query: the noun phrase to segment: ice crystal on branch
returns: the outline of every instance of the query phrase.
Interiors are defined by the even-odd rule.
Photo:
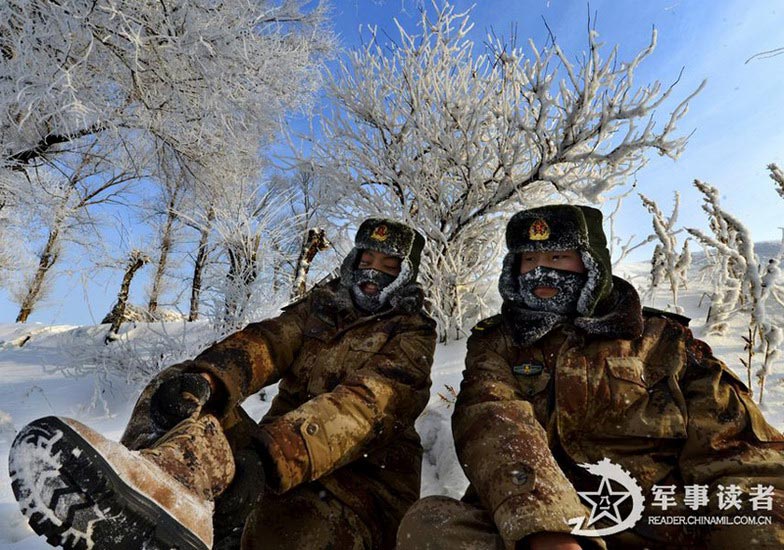
[[[782,283],[780,264],[784,255],[784,241],[778,255],[762,264],[754,249],[754,242],[748,229],[734,216],[720,206],[718,189],[696,179],[694,184],[704,195],[703,209],[709,216],[712,236],[692,227],[686,230],[714,253],[709,258],[713,264],[714,294],[711,301],[711,312],[707,324],[709,328],[718,326],[722,330],[726,329],[726,321],[732,313],[744,308],[749,314],[748,337],[744,338],[749,354],[748,359],[744,360],[750,377],[753,352],[758,342],[763,354],[763,361],[757,372],[760,391],[759,402],[762,403],[767,375],[771,372],[773,363],[781,354],[781,348],[784,338],[778,324],[769,314],[767,306],[768,299],[775,296],[775,291]]]
[[[575,63],[555,44],[540,48],[531,43],[526,51],[490,36],[487,51],[477,52],[468,35],[472,25],[467,15],[446,4],[431,11],[423,10],[417,34],[398,26],[399,38],[397,44],[382,44],[374,30],[365,46],[344,60],[329,86],[332,107],[312,145],[312,163],[331,184],[335,217],[357,221],[369,214],[395,216],[422,230],[428,238],[422,272],[432,311],[439,321],[442,338],[462,336],[466,325],[487,312],[488,291],[497,272],[500,233],[510,211],[554,199],[595,203],[609,190],[624,184],[653,152],[675,158],[683,150],[687,138],[676,135],[676,125],[686,113],[691,93],[675,108],[661,126],[654,122],[654,111],[670,98],[675,86],[665,87],[657,81],[641,85],[634,81],[635,70],[654,50],[657,35],[653,32],[650,44],[629,61],[620,60],[616,49],[604,50],[595,31],[588,32],[587,52]]]
[[[691,261],[691,256],[688,246],[688,239],[684,241],[681,250],[677,249],[677,234],[682,230],[676,230],[675,226],[678,217],[680,202],[680,196],[676,191],[673,209],[669,218],[665,217],[655,202],[640,193],[641,200],[652,216],[654,234],[659,242],[655,247],[652,259],[651,282],[651,294],[664,278],[668,281],[672,300],[672,306],[677,313],[683,313],[683,308],[678,305],[679,288],[687,288],[687,276]]]

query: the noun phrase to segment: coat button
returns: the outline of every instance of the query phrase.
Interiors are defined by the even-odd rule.
[[[316,434],[317,433],[319,428],[317,424],[309,424],[306,429],[307,434],[312,436]]]
[[[524,485],[528,480],[528,476],[526,472],[522,471],[513,471],[512,474],[513,477],[512,480],[515,485]]]

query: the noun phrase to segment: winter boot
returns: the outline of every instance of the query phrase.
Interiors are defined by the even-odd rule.
[[[9,455],[9,468],[14,494],[34,531],[43,536],[54,546],[60,545],[67,550],[104,550],[175,549],[202,550],[211,548],[213,540],[212,525],[213,500],[230,482],[234,474],[234,463],[230,449],[216,418],[210,414],[197,418],[188,419],[177,425],[150,449],[131,451],[71,419],[52,417],[39,419],[25,426],[14,440]]]

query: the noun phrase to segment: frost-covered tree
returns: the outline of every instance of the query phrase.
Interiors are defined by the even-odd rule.
[[[125,263],[124,268],[125,268],[117,299],[110,312],[102,321],[102,323],[110,323],[110,328],[104,340],[105,344],[117,339],[118,332],[121,325],[125,319],[129,296],[131,283],[137,271],[150,261],[149,256],[137,249],[133,249],[130,253]]]
[[[305,295],[307,287],[307,278],[313,261],[319,252],[330,249],[331,243],[327,238],[325,229],[321,228],[309,228],[303,238],[300,252],[297,257],[295,275],[292,288],[291,297],[297,299]]]
[[[760,390],[759,403],[763,401],[766,378],[772,369],[774,360],[780,357],[784,336],[778,322],[771,317],[767,306],[774,289],[783,283],[780,264],[784,256],[784,241],[777,257],[769,259],[763,265],[754,249],[754,242],[748,229],[734,216],[719,206],[718,192],[714,187],[696,180],[695,185],[704,195],[704,209],[711,217],[712,236],[693,228],[687,229],[699,242],[715,251],[720,260],[714,261],[719,271],[714,277],[735,281],[727,293],[734,299],[735,308],[741,301],[736,296],[742,294],[746,297],[745,308],[749,314],[749,335],[746,343],[751,351],[758,343],[763,353],[762,363],[757,372]],[[747,367],[750,378],[751,360],[749,356]],[[728,305],[723,301],[722,308]]]
[[[169,269],[170,258],[175,246],[181,224],[178,213],[182,208],[184,197],[189,187],[193,185],[189,183],[192,179],[189,166],[183,160],[172,154],[166,155],[164,150],[159,152],[159,175],[156,179],[159,184],[154,210],[158,235],[156,241],[158,254],[154,261],[155,271],[150,285],[147,310],[151,315],[155,315],[164,286],[164,279]]]
[[[199,180],[201,172],[220,162],[224,174],[259,162],[259,147],[279,130],[282,115],[308,104],[321,83],[321,62],[334,48],[334,34],[327,28],[326,7],[303,0],[232,0],[202,3],[177,0],[138,2],[131,0],[10,0],[0,6],[0,170],[30,172],[46,168],[60,171],[66,180],[78,177],[66,168],[92,164],[94,157],[113,161],[109,179],[133,180],[142,177],[164,177],[157,164],[162,153],[183,159]],[[42,252],[39,273],[50,273],[58,233]],[[37,298],[40,276],[36,276],[20,313],[20,320]],[[209,178],[210,184],[220,188],[229,178]],[[154,282],[150,302],[154,309],[159,289]],[[165,272],[166,256],[158,258],[160,276]],[[140,157],[137,150],[150,152]],[[85,159],[74,159],[83,152]]]
[[[227,0],[220,2],[105,0],[9,0],[0,4],[0,156],[5,166],[22,167],[34,161],[55,155],[60,145],[89,135],[107,144],[126,134],[171,148],[192,161],[205,163],[226,149],[245,150],[253,157],[260,138],[277,131],[279,115],[306,102],[320,83],[318,65],[322,56],[333,48],[333,35],[326,27],[325,7],[319,5],[308,11],[306,0]]]
[[[323,208],[325,188],[309,166],[300,166],[290,175],[278,173],[271,178],[269,191],[289,197],[288,205],[279,223],[287,225],[292,238],[278,243],[277,257],[280,264],[275,267],[273,282],[276,288],[284,285],[290,287],[291,299],[297,299],[304,295],[308,286],[308,279],[317,255],[331,249],[333,236],[326,233],[335,229],[328,219]],[[330,271],[335,268],[334,264],[325,269],[318,270],[317,277],[325,275],[325,271]]]
[[[21,175],[17,174],[0,172],[0,289],[8,286],[14,275],[21,267],[20,257],[23,253],[21,244],[25,240],[20,237],[20,229],[25,223],[19,219],[23,213],[16,203],[17,190],[21,187]]]
[[[277,193],[272,193],[262,185],[254,183],[250,179],[232,186],[232,192],[217,197],[213,205],[212,236],[215,248],[212,260],[207,267],[207,282],[205,290],[209,293],[208,312],[217,332],[225,333],[243,326],[252,320],[271,313],[288,298],[288,292],[282,288],[277,294],[273,291],[272,276],[277,260],[276,255],[281,243],[292,237],[287,224],[281,224],[290,197]]]
[[[640,195],[643,204],[652,216],[654,234],[658,242],[653,252],[651,276],[651,294],[665,278],[668,283],[674,310],[679,313],[683,313],[683,308],[678,305],[679,288],[687,288],[687,278],[688,270],[691,264],[691,256],[688,246],[688,238],[684,241],[682,247],[678,251],[678,234],[681,230],[676,228],[681,196],[676,192],[672,211],[669,217],[665,216],[654,201],[641,194]]]
[[[188,320],[193,321],[197,320],[199,316],[203,274],[209,260],[210,250],[209,239],[212,228],[212,223],[214,219],[214,208],[208,204],[207,208],[201,211],[197,215],[200,221],[194,227],[198,230],[199,236],[196,252],[193,259],[194,265],[191,280],[191,287]]]
[[[656,235],[652,234],[637,242],[635,242],[636,235],[628,236],[625,242],[617,234],[615,227],[616,218],[621,209],[624,199],[635,189],[636,185],[634,185],[629,190],[614,198],[615,205],[611,212],[605,214],[605,223],[608,240],[608,247],[611,255],[613,271],[619,267],[629,254],[635,250],[648,244],[656,239]]]
[[[54,266],[59,261],[64,243],[73,240],[87,229],[96,229],[96,211],[108,204],[116,203],[125,197],[133,183],[144,175],[140,172],[117,168],[116,158],[111,154],[104,156],[95,140],[82,144],[67,155],[60,155],[55,162],[26,171],[28,180],[26,204],[37,211],[40,220],[47,230],[42,244],[32,241],[37,247],[37,267],[27,276],[25,287],[18,300],[20,308],[16,321],[25,323],[43,295]],[[136,159],[143,158],[146,152],[136,149]]]
[[[394,44],[382,44],[374,31],[365,45],[343,61],[328,86],[332,104],[313,143],[310,161],[334,193],[331,202],[335,218],[357,222],[365,215],[391,215],[420,229],[428,238],[422,273],[431,309],[440,324],[441,337],[460,337],[466,324],[486,313],[484,305],[497,262],[501,230],[511,209],[534,205],[558,195],[558,199],[595,203],[609,190],[624,184],[652,152],[676,158],[687,142],[675,132],[692,95],[684,99],[659,126],[654,121],[655,110],[672,95],[673,87],[664,87],[657,81],[638,85],[634,72],[656,47],[655,31],[648,46],[628,61],[620,60],[616,49],[604,50],[595,31],[588,32],[587,51],[575,61],[555,44],[539,47],[531,43],[527,53],[490,37],[487,51],[477,52],[468,34],[472,26],[467,13],[458,13],[447,3],[432,16],[424,9],[417,34],[398,26],[399,40]]]
[[[706,258],[709,264],[710,277],[712,288],[710,295],[710,308],[706,322],[706,329],[709,334],[722,335],[726,334],[730,318],[746,302],[743,287],[745,270],[731,254],[722,253],[722,249],[710,246],[706,250]],[[713,238],[726,249],[735,250],[740,247],[738,231],[725,217],[720,202],[719,192],[716,188],[696,179],[694,185],[703,195],[702,210],[706,213]]]

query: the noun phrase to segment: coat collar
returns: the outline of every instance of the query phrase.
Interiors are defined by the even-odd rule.
[[[638,294],[631,284],[617,277],[613,277],[613,292],[598,304],[593,316],[570,318],[553,313],[531,310],[505,301],[502,307],[502,318],[516,345],[527,346],[539,340],[547,334],[557,325],[572,325],[590,335],[606,338],[633,339],[642,335],[644,324],[640,299]]]

